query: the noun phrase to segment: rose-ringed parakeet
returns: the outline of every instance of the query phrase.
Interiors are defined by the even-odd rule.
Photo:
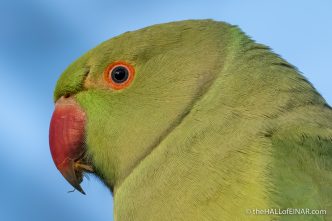
[[[78,190],[84,193],[80,186],[83,171],[96,174],[114,194],[114,216],[116,221],[181,220],[218,220],[225,221],[248,220],[332,220],[332,110],[321,96],[296,68],[275,54],[266,46],[256,43],[235,26],[210,20],[189,20],[152,26],[133,32],[128,32],[104,42],[81,57],[67,68],[58,80],[54,95],[56,104],[50,127],[50,146],[54,162],[64,177]],[[326,210],[317,215],[302,214],[282,215],[275,211],[266,212],[269,208],[281,209],[294,208],[310,210]],[[259,209],[268,214],[261,216]]]

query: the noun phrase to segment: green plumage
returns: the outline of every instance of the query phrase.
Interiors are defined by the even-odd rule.
[[[74,62],[62,75],[55,90],[55,101],[62,96],[73,96],[87,113],[86,137],[87,153],[91,159],[98,175],[114,193],[114,215],[116,221],[181,220],[220,221],[255,220],[332,220],[332,110],[308,81],[291,65],[264,46],[251,40],[235,26],[209,20],[195,20],[156,25],[133,32],[128,32],[104,42]],[[135,79],[129,87],[118,91],[111,89],[103,79],[103,72],[110,63],[120,60],[133,64],[136,71]],[[246,209],[258,209],[279,208],[283,209],[294,208],[327,209],[327,215],[247,215]]]

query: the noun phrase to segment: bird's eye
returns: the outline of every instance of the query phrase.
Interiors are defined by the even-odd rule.
[[[134,77],[135,71],[135,70],[132,65],[122,61],[112,62],[105,70],[104,73],[104,78],[110,85],[113,89],[119,90],[129,86]]]
[[[129,75],[128,74],[128,69],[126,67],[122,66],[118,66],[112,69],[110,74],[113,81],[119,84],[120,84],[126,81],[127,80]]]

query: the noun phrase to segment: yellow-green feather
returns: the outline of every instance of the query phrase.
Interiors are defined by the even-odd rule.
[[[91,158],[98,174],[114,193],[114,212],[116,221],[177,220],[301,220],[331,220],[330,216],[306,216],[250,215],[246,214],[247,209],[258,209],[300,207],[307,207],[315,209],[331,209],[332,111],[310,83],[291,65],[270,51],[268,47],[255,43],[236,27],[225,23],[208,20],[191,20],[153,26],[133,32],[129,32],[109,40],[89,52],[68,68],[59,81],[55,93],[55,98],[70,94],[75,97],[88,116],[86,141],[88,154]],[[120,91],[113,91],[103,80],[103,72],[108,64],[122,59],[136,68],[136,76],[130,87]]]

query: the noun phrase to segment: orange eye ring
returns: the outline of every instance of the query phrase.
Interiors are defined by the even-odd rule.
[[[134,78],[135,72],[135,70],[133,66],[123,61],[117,61],[112,63],[105,69],[104,74],[104,80],[108,83],[109,83],[112,88],[116,90],[120,90],[125,88],[128,87]]]

